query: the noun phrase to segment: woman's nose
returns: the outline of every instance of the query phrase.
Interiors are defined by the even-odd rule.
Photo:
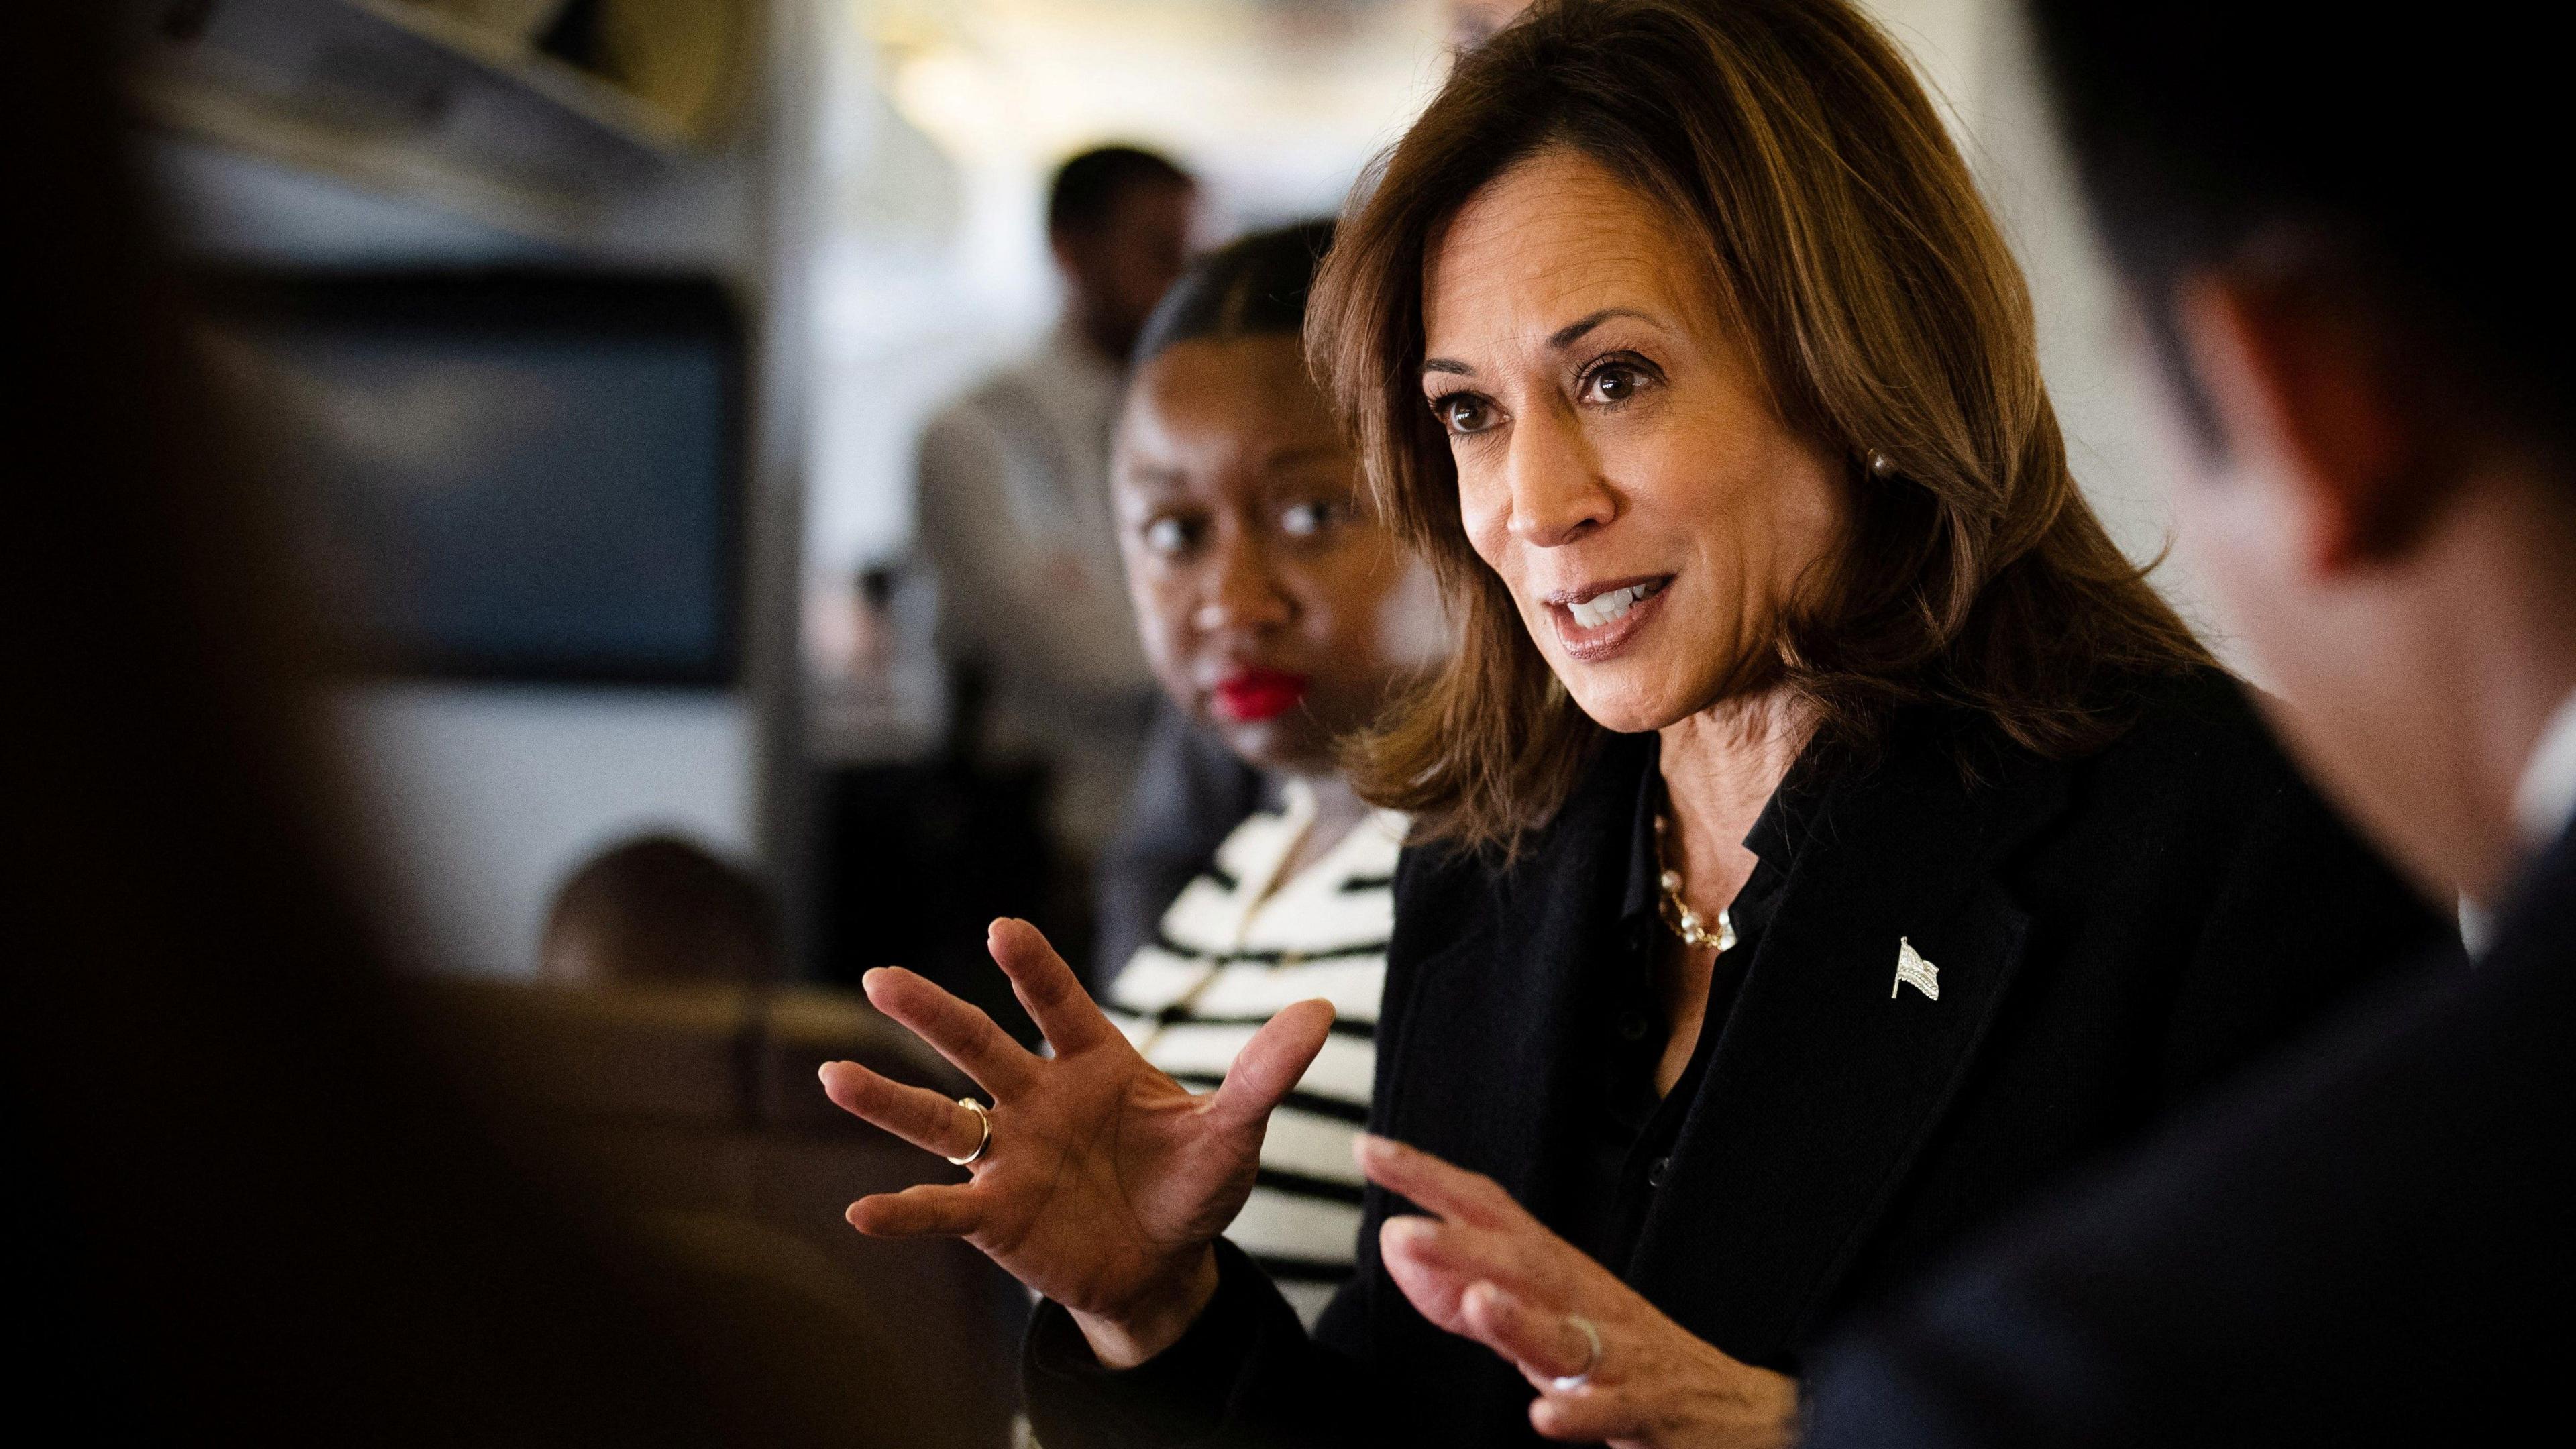
[[[1617,501],[1600,476],[1593,453],[1572,424],[1543,414],[1535,423],[1516,423],[1505,461],[1510,512],[1509,531],[1514,539],[1534,547],[1554,547],[1569,543],[1613,518]]]
[[[1273,575],[1265,552],[1258,543],[1239,534],[1217,542],[1193,623],[1200,631],[1212,633],[1269,627],[1288,622],[1294,606]]]

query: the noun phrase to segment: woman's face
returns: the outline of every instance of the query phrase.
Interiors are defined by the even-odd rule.
[[[1766,664],[1775,621],[1843,538],[1847,508],[1841,464],[1781,421],[1711,291],[1704,254],[1656,207],[1588,158],[1562,148],[1541,151],[1480,188],[1437,239],[1426,268],[1424,394],[1450,439],[1466,536],[1513,594],[1533,638],[1577,704],[1603,726],[1624,732],[1659,728],[1706,708]]]
[[[1254,765],[1302,773],[1330,771],[1334,738],[1366,723],[1407,669],[1421,662],[1423,635],[1437,631],[1436,605],[1388,531],[1359,503],[1355,463],[1311,381],[1294,335],[1177,343],[1138,370],[1123,409],[1113,457],[1113,487],[1128,578],[1148,655],[1169,696]]]

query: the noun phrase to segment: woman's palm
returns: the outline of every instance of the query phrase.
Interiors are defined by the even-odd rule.
[[[1319,1050],[1332,1018],[1328,1005],[1307,1001],[1281,1012],[1246,1046],[1219,1091],[1200,1097],[1151,1066],[1100,1012],[1038,932],[1008,920],[992,928],[991,950],[1057,1053],[1051,1060],[1023,1051],[977,1010],[910,972],[870,972],[867,994],[993,1094],[990,1143],[965,1184],[928,1185],[862,1200],[850,1210],[854,1225],[879,1235],[945,1234],[965,1237],[1030,1288],[1076,1311],[1115,1317],[1191,1270],[1250,1193],[1267,1115]],[[972,1112],[930,1092],[893,1083],[852,1063],[825,1068],[825,1087],[839,1105],[920,1146],[953,1157],[967,1154],[982,1134]]]

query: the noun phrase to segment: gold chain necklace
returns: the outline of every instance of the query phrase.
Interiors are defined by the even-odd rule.
[[[1737,945],[1737,936],[1728,909],[1721,908],[1717,913],[1714,932],[1709,930],[1705,921],[1683,898],[1684,878],[1665,864],[1664,838],[1668,830],[1667,819],[1659,812],[1654,819],[1655,848],[1659,890],[1658,913],[1663,922],[1687,948],[1695,950],[1713,947],[1720,955]]]

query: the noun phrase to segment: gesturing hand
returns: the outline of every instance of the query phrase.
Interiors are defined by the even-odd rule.
[[[1367,1176],[1434,1214],[1394,1216],[1380,1230],[1381,1252],[1388,1271],[1413,1305],[1436,1325],[1486,1345],[1514,1364],[1542,1392],[1531,1408],[1532,1425],[1547,1438],[1659,1449],[1786,1445],[1794,1435],[1796,1381],[1737,1361],[1683,1329],[1600,1265],[1539,1223],[1496,1182],[1390,1140],[1362,1137],[1356,1154]]]
[[[870,971],[862,985],[876,1007],[908,1027],[991,1094],[989,1144],[963,1184],[927,1184],[854,1202],[848,1220],[870,1236],[962,1236],[1033,1290],[1067,1307],[1101,1359],[1115,1367],[1139,1364],[1176,1340],[1208,1302],[1216,1284],[1212,1243],[1250,1195],[1268,1115],[1321,1049],[1333,1017],[1329,1003],[1304,1001],[1280,1012],[1244,1047],[1219,1090],[1200,1097],[1151,1066],[1083,991],[1071,970],[1032,925],[1007,918],[991,926],[987,946],[1054,1051],[1051,1059],[1024,1050],[979,1009],[899,967]],[[985,1138],[975,1112],[933,1091],[897,1084],[855,1063],[833,1062],[820,1071],[825,1089],[836,1105],[930,1152],[963,1158]]]

